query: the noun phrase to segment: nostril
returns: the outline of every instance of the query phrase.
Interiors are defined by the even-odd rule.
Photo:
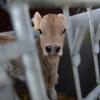
[[[60,50],[61,49],[60,46],[56,46],[55,49],[56,52],[58,53]]]
[[[46,46],[45,48],[48,53],[52,52],[51,51],[51,46]]]

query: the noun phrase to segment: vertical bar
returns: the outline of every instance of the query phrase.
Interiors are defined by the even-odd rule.
[[[77,96],[78,100],[82,100],[82,96],[81,91],[79,77],[78,70],[78,66],[75,65],[74,62],[73,58],[74,56],[72,51],[73,47],[73,40],[72,27],[71,28],[72,24],[71,26],[71,20],[69,14],[69,10],[67,6],[64,10],[63,8],[63,10],[65,17],[67,25],[67,31],[68,41],[70,53],[72,63],[73,75],[74,73],[74,78],[76,89]],[[76,55],[76,57],[77,57],[77,56]]]
[[[10,78],[8,77],[8,73],[7,75],[5,68],[6,69],[8,65],[7,66],[7,62],[3,61],[5,62],[1,61],[0,62],[0,100],[19,100],[19,99],[14,90],[12,86],[12,84]],[[2,53],[1,51],[0,53]]]
[[[90,33],[91,39],[92,49],[94,62],[95,67],[96,81],[98,85],[100,82],[99,69],[98,60],[97,55],[94,50],[95,42],[95,35],[94,28],[94,24],[92,20],[91,13],[91,8],[87,8],[88,19],[89,21]]]
[[[11,8],[9,9],[13,24],[14,28],[16,32],[17,38],[20,42],[21,40],[29,42],[30,45],[32,42],[33,46],[33,50],[30,52],[28,52],[22,55],[22,57],[25,67],[24,65],[25,69],[25,72],[27,80],[27,82],[30,92],[32,100],[48,100],[47,97],[43,81],[42,73],[41,72],[40,65],[37,53],[35,42],[34,38],[32,34],[32,30],[29,16],[29,9],[27,5],[23,3],[24,4],[15,4],[8,6]]]
[[[100,39],[100,23],[99,21],[98,27],[96,33],[96,35],[95,42],[99,43]]]
[[[65,16],[66,20],[66,25],[67,23],[66,27],[68,31],[67,34],[69,40],[69,44],[71,52],[72,52],[72,47],[73,49],[72,45],[73,41],[73,34],[72,29],[71,25],[72,27],[71,22],[71,18],[68,16],[70,16],[69,11],[69,7],[65,7],[67,8],[63,9],[63,12]]]
[[[77,54],[80,50],[81,46],[83,42],[86,31],[86,26],[83,22],[82,24],[84,25],[81,25],[77,26],[74,39],[72,52],[75,54]]]
[[[82,96],[80,84],[79,78],[78,69],[74,67],[76,67],[77,66],[73,66],[73,71],[75,84],[76,87],[77,97],[78,100],[82,100]]]

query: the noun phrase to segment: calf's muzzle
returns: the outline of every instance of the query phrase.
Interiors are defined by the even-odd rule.
[[[60,51],[61,47],[56,45],[47,45],[46,47],[45,45],[45,50],[47,53],[47,54],[52,56],[57,55]]]

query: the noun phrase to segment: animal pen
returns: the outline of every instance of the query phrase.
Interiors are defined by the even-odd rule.
[[[98,0],[4,0],[6,1],[0,0],[0,5],[3,9],[7,10],[10,15],[14,29],[14,31],[1,33],[2,36],[3,34],[10,35],[16,35],[18,41],[9,43],[2,45],[0,43],[0,100],[20,100],[13,88],[12,85],[10,78],[7,75],[4,69],[7,65],[7,60],[15,57],[18,55],[22,55],[22,60],[25,66],[25,72],[27,80],[27,84],[31,98],[31,100],[47,100],[47,98],[45,88],[43,81],[41,70],[36,48],[35,42],[33,42],[37,34],[31,25],[31,20],[29,16],[29,8],[36,8],[48,7],[52,8],[54,7],[58,7],[62,9],[66,19],[67,26],[66,38],[67,40],[65,44],[68,44],[68,46],[70,54],[71,66],[72,68],[75,85],[76,92],[77,96],[77,100],[99,100],[100,98],[100,82],[99,63],[98,56],[100,53],[100,48],[99,44],[100,36],[100,11],[99,7],[100,5],[100,1]],[[83,59],[81,59],[81,48],[85,39],[84,39],[87,34],[91,35],[90,36],[89,41],[91,42],[91,46],[92,52],[91,54],[93,58],[94,64],[94,68],[95,75],[96,85],[84,98],[83,96],[81,88],[79,72],[79,68]],[[72,16],[70,16],[69,11],[69,7],[73,7],[71,6],[84,7],[85,7],[87,11],[83,13]],[[97,7],[99,8],[93,10],[92,7]],[[64,52],[68,52],[65,49]],[[67,74],[68,73],[64,74],[66,76]],[[87,48],[84,49],[87,50]],[[89,58],[88,61],[89,63]]]

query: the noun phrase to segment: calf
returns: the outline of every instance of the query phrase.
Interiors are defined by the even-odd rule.
[[[58,72],[57,74],[59,60],[63,53],[63,46],[65,34],[64,34],[66,30],[65,20],[63,14],[57,14],[59,15],[53,14],[51,14],[45,15],[43,18],[37,11],[32,19],[32,21],[34,25],[34,27],[40,34],[38,38],[36,38],[36,42],[38,50],[41,66],[43,74],[44,81],[48,97],[51,100],[57,100],[57,95],[55,90],[55,86],[57,82],[58,76]],[[10,61],[8,71],[11,76],[19,79],[24,80],[25,78],[24,72],[24,68],[19,58],[17,58]],[[11,36],[7,36],[9,37],[5,39],[5,36],[3,39],[5,43],[6,39],[8,41],[14,40],[17,38],[12,38]]]
[[[63,46],[65,34],[66,28],[65,19],[63,14],[57,14],[59,15],[54,14],[50,14],[43,16],[45,17],[41,17],[41,15],[37,12],[36,12],[32,20],[34,25],[34,28],[39,31],[40,35],[38,39],[37,40],[37,45],[39,49],[39,53],[41,65],[43,73],[44,80],[48,96],[50,99],[51,100],[57,100],[57,95],[55,89],[55,85],[57,82],[58,76],[58,72],[57,74],[59,60],[63,53]]]

